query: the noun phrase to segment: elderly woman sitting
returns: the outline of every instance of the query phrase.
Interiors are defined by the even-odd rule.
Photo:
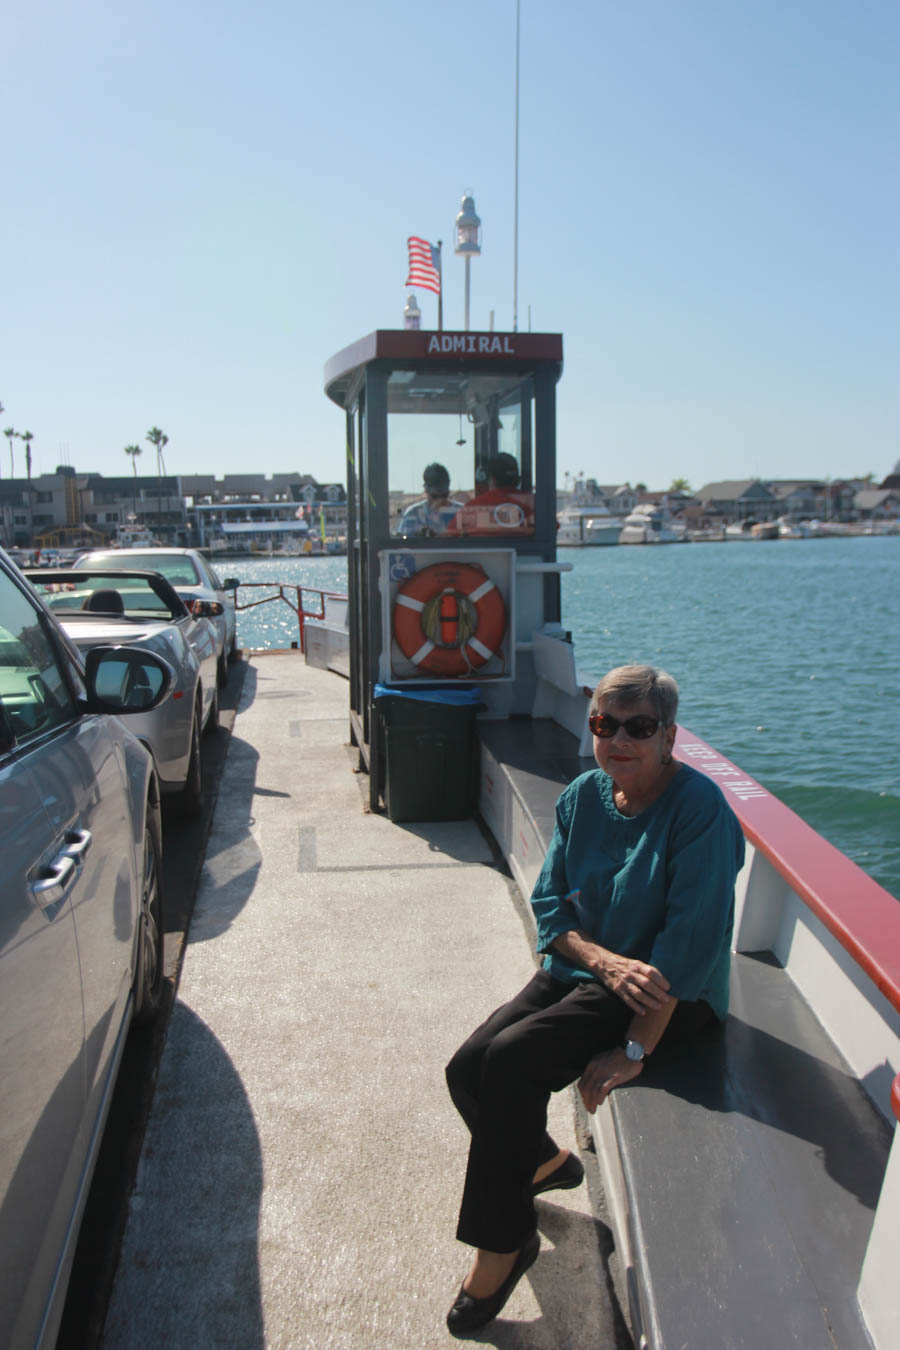
[[[578,1186],[584,1175],[579,1159],[557,1146],[545,1129],[549,1095],[576,1081],[588,1112],[594,1112],[610,1091],[640,1075],[645,1056],[727,1014],[734,883],[745,853],[741,828],[716,783],[672,756],[679,689],[671,676],[650,666],[624,666],[610,672],[593,692],[589,720],[598,768],[576,778],[558,798],[554,836],[531,898],[544,965],[516,998],[493,1013],[456,1052],[446,1071],[452,1099],[472,1134],[457,1237],[478,1250],[446,1321],[451,1332],[462,1335],[492,1321],[539,1252],[534,1197],[544,1191]]]

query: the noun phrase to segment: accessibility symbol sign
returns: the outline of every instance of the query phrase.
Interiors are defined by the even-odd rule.
[[[389,554],[389,577],[392,582],[402,582],[412,577],[416,571],[415,559],[413,553],[403,552]]]

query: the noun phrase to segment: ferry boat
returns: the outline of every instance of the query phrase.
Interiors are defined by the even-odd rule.
[[[748,854],[736,888],[732,1007],[724,1029],[612,1095],[590,1122],[626,1285],[635,1343],[643,1347],[841,1346],[892,1350],[900,1320],[900,904],[754,780],[681,726],[674,753],[718,782],[742,823]],[[564,783],[593,764],[587,714],[594,679],[580,672],[560,614],[560,573],[573,565],[556,561],[555,386],[562,369],[562,337],[550,334],[472,334],[378,331],[336,355],[325,368],[325,393],[344,411],[348,466],[348,596],[324,597],[321,617],[306,620],[303,641],[307,662],[348,675],[350,737],[369,783],[369,805],[397,820],[439,820],[462,737],[440,723],[444,691],[475,690],[476,788],[471,800],[495,838],[523,895],[530,894],[552,833],[555,801]],[[533,513],[502,512],[495,533],[406,540],[392,534],[387,503],[422,415],[468,419],[475,429],[473,483],[483,480],[494,453],[515,454],[521,471],[519,494],[533,494]],[[431,700],[436,711],[427,737],[404,736],[379,702],[386,696]],[[663,522],[651,534],[662,543]]]

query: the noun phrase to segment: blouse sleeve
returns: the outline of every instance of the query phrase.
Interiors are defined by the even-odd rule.
[[[735,880],[744,858],[744,837],[733,813],[717,789],[705,795],[673,829],[667,861],[667,887],[664,924],[654,941],[649,960],[670,981],[670,992],[681,1001],[699,999],[716,964],[729,949],[733,925]]]
[[[568,899],[571,892],[567,874],[566,854],[573,803],[571,789],[566,789],[557,801],[554,833],[531,897],[531,902],[537,926],[537,953],[547,953],[555,938],[577,926],[574,910]]]

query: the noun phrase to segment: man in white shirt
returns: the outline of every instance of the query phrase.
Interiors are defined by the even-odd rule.
[[[462,502],[456,501],[449,496],[450,481],[448,471],[442,464],[436,462],[426,466],[423,472],[423,488],[426,495],[424,499],[413,504],[404,512],[397,533],[404,536],[420,536],[431,537],[443,534],[462,506]]]

